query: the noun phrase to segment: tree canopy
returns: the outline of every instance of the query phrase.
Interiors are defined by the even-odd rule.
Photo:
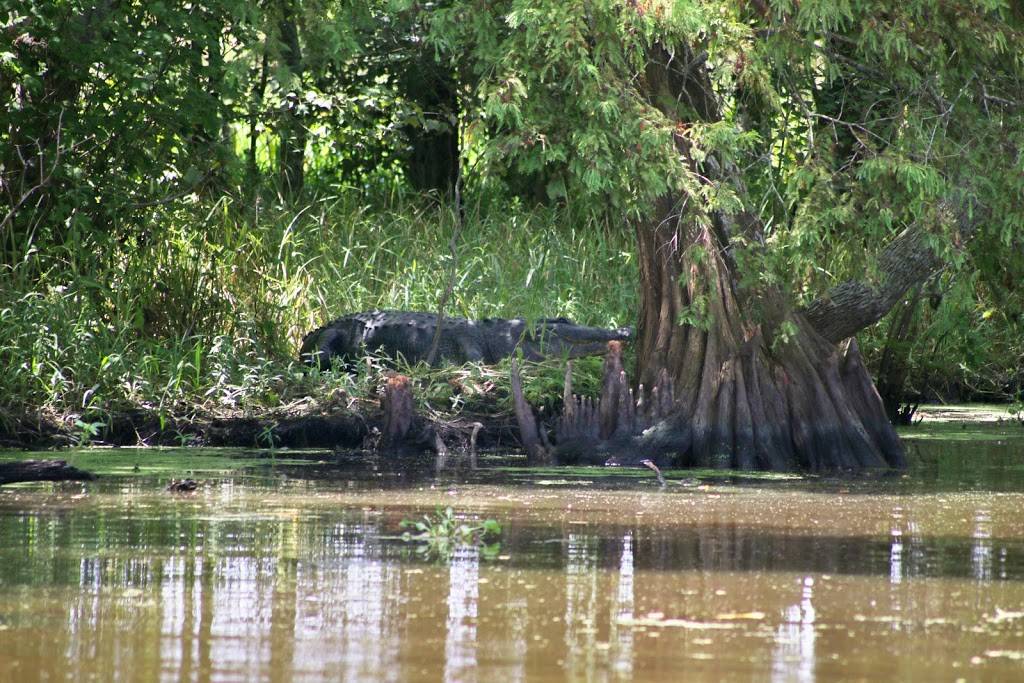
[[[623,214],[648,211],[654,200],[670,189],[684,193],[698,210],[746,208],[764,222],[770,266],[758,275],[791,284],[796,295],[808,298],[846,276],[861,276],[890,238],[909,225],[926,225],[946,258],[963,259],[959,223],[939,215],[944,210],[967,214],[979,259],[1021,250],[1023,103],[1022,10],[1005,2],[652,2],[587,2],[489,2],[456,2],[431,17],[431,38],[471,84],[476,110],[468,112],[468,134],[499,174],[512,172],[534,176],[551,199],[566,198]],[[650,64],[660,60],[664,66],[704,63],[715,101],[666,100],[669,92],[651,93]],[[701,177],[700,168],[709,156],[733,171],[719,177]],[[698,167],[677,163],[674,135],[682,136]],[[742,177],[742,195],[734,181]]]

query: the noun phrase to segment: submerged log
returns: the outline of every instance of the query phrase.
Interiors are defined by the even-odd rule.
[[[64,460],[27,460],[18,462],[0,463],[0,485],[19,482],[39,481],[92,480],[96,478],[94,474],[71,466]]]

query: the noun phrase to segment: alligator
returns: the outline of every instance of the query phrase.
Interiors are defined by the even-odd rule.
[[[536,360],[554,356],[577,357],[604,353],[608,341],[633,339],[633,328],[610,329],[578,325],[565,318],[542,319],[532,322],[522,319],[504,319],[490,318],[477,321],[454,317],[444,317],[434,365],[443,361],[455,364],[474,362],[493,364],[520,351],[525,359]],[[394,359],[400,356],[409,364],[427,360],[438,324],[438,316],[432,313],[385,310],[376,310],[343,316],[307,334],[300,349],[300,358],[309,365],[327,369],[337,357],[348,367],[367,354],[378,354]]]

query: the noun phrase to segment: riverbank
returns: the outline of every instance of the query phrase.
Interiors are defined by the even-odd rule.
[[[315,432],[344,433],[343,444],[359,443],[366,436],[354,428],[331,426],[340,420],[371,421],[383,377],[373,368],[352,376],[310,372],[296,360],[303,335],[339,315],[377,308],[435,311],[442,294],[454,283],[446,314],[470,318],[564,316],[582,324],[607,327],[635,324],[638,307],[634,236],[617,222],[573,213],[569,207],[531,207],[479,197],[467,206],[455,253],[449,250],[458,225],[450,206],[426,196],[374,203],[354,191],[307,199],[302,205],[265,201],[242,205],[227,196],[212,206],[154,207],[142,239],[115,240],[100,231],[74,252],[40,250],[28,244],[23,254],[0,267],[0,446],[48,448],[91,443],[171,445],[216,442],[248,446],[271,437],[275,426],[304,420],[317,426],[297,430],[311,443]],[[1018,395],[1016,336],[988,315],[982,328],[959,325],[971,335],[942,334],[946,346],[910,351],[907,384],[917,394],[957,397]],[[508,367],[413,373],[424,413],[445,420],[509,420]],[[554,408],[561,398],[562,367],[551,367],[525,379],[529,402]],[[889,335],[887,323],[863,331],[858,340],[870,368],[876,367]],[[577,393],[596,395],[600,372],[585,373],[577,362]],[[946,296],[957,312],[979,306]],[[970,376],[971,392],[963,391],[963,376]],[[917,345],[934,336],[922,331]],[[272,438],[290,440],[291,431]]]
[[[973,424],[981,423],[1018,422],[1024,423],[1024,413],[1019,405],[1007,404],[969,403],[971,404],[935,404],[918,406],[915,416],[924,423],[947,422]]]
[[[0,416],[0,448],[50,450],[89,445],[124,447],[210,447],[359,449],[375,447],[385,423],[379,395],[375,392],[359,399],[338,391],[326,399],[306,397],[281,406],[260,411],[214,411],[177,414],[137,408],[110,414],[105,421],[85,423],[79,413],[60,414],[50,411]],[[421,429],[430,428],[450,447],[465,447],[475,424],[481,424],[474,444],[481,448],[520,448],[519,435],[513,410],[507,403],[506,388],[492,383],[476,386],[476,390],[489,393],[456,410],[440,411],[438,397],[417,402]],[[991,424],[1024,425],[1022,413],[1013,404],[920,405],[915,425],[900,429],[901,436],[912,437],[917,430],[938,425],[978,425]],[[528,392],[535,395],[550,379],[533,372],[527,374]],[[437,387],[430,383],[417,385],[413,393],[422,399]],[[425,437],[422,444],[425,451],[433,446]]]
[[[279,391],[289,398],[269,407],[252,404],[243,407],[222,406],[213,401],[172,406],[132,406],[103,412],[59,411],[51,407],[17,412],[0,410],[0,448],[45,450],[85,446],[144,446],[278,448],[374,449],[384,431],[383,388],[395,371],[371,363],[352,375],[344,372],[301,372],[291,384],[280,383]],[[436,448],[435,434],[447,448],[464,448],[475,430],[474,444],[483,448],[518,448],[518,432],[509,395],[508,362],[496,366],[468,365],[460,367],[428,368],[422,365],[400,368],[409,376],[415,423],[410,431],[412,447]],[[552,396],[560,397],[564,366],[560,360],[524,364],[523,375],[526,395],[539,405],[550,409]],[[600,376],[600,358],[587,358],[574,361],[576,386],[583,392],[596,394]]]

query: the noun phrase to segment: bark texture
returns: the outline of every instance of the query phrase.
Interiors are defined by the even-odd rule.
[[[879,276],[877,284],[853,280],[846,281],[831,289],[826,296],[811,303],[804,311],[807,320],[824,339],[836,343],[881,320],[902,298],[910,289],[922,283],[942,266],[942,262],[927,241],[927,234],[919,228],[908,228],[889,244],[879,258]]]
[[[844,282],[803,311],[793,309],[781,291],[768,287],[742,290],[731,240],[742,234],[755,262],[758,249],[766,249],[760,219],[746,210],[732,214],[700,207],[684,195],[659,198],[646,220],[636,222],[641,283],[641,302],[637,356],[638,394],[640,399],[666,375],[673,389],[672,410],[654,425],[634,434],[630,447],[663,453],[660,460],[683,466],[822,471],[904,466],[904,453],[851,335],[880,319],[908,290],[932,274],[941,265],[923,230],[908,229],[890,244],[880,259],[878,283]],[[730,185],[742,199],[746,193],[738,170],[711,155],[696,162],[686,135],[688,121],[720,121],[721,110],[702,56],[683,46],[670,51],[662,46],[651,50],[644,80],[650,103],[677,124],[675,143],[682,164],[703,183]],[[602,424],[602,436],[614,429]]]
[[[381,404],[383,412],[382,447],[386,449],[395,449],[407,440],[415,417],[414,402],[411,390],[409,378],[403,375],[394,375],[388,378],[384,387]]]
[[[674,388],[674,409],[661,430],[673,432],[671,460],[675,465],[748,469],[829,471],[904,466],[904,454],[853,339],[837,345],[821,335],[800,312],[774,312],[785,323],[766,330],[763,321],[774,316],[754,316],[740,301],[755,301],[764,308],[781,309],[778,298],[769,292],[739,297],[716,236],[709,230],[694,228],[688,233],[668,234],[661,220],[657,226],[642,226],[638,233],[641,249],[643,305],[639,339],[638,372],[642,384],[652,386],[660,372],[667,372]],[[679,319],[694,308],[703,311],[696,324],[679,324]],[[638,445],[650,438],[641,433]]]

